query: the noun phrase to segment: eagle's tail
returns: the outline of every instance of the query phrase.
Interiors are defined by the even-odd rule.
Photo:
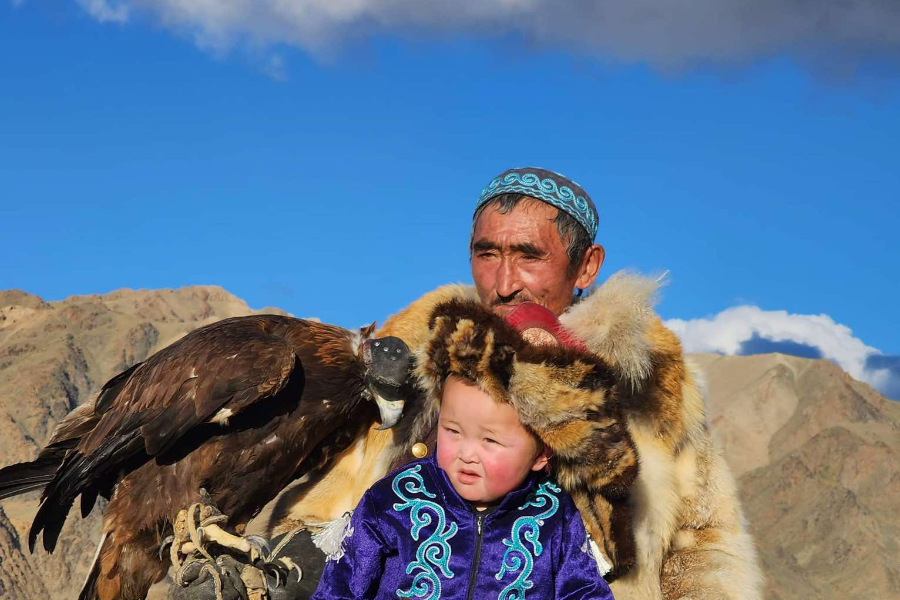
[[[83,495],[83,514],[88,513],[99,493],[108,498],[115,481],[112,477],[126,464],[120,456],[133,457],[139,455],[140,463],[146,462],[146,454],[141,455],[143,443],[139,429],[125,435],[109,437],[90,455],[86,456],[76,449],[66,454],[52,480],[46,486],[42,495],[41,502],[33,520],[28,537],[29,549],[33,550],[38,536],[43,530],[43,547],[48,552],[53,552],[70,509],[79,495]]]
[[[58,426],[48,446],[42,450],[34,461],[11,465],[0,469],[0,500],[32,491],[44,489],[53,479],[57,470],[62,464],[67,453],[75,447],[83,436],[91,431],[99,420],[100,416],[96,411],[94,402],[89,402],[78,407],[68,414]],[[108,383],[103,392],[112,393],[119,389],[117,382],[112,388]]]
[[[15,464],[0,469],[0,500],[35,490],[41,490],[52,480],[57,469],[61,464],[67,448],[46,448],[35,461]]]

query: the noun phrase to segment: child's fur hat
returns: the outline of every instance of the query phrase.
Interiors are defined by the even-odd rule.
[[[607,578],[611,580],[627,571],[634,563],[634,544],[627,495],[638,474],[637,456],[619,405],[615,374],[603,360],[556,331],[550,332],[565,345],[535,345],[526,341],[517,329],[476,302],[454,300],[436,306],[430,321],[431,339],[418,351],[416,374],[430,404],[438,406],[446,377],[455,375],[473,382],[497,401],[508,402],[515,407],[521,420],[552,452],[554,474],[559,484],[572,496],[593,539],[603,551],[613,568]]]

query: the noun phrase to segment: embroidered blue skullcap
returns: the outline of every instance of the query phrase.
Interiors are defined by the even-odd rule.
[[[498,195],[510,193],[518,193],[541,200],[569,214],[588,232],[592,240],[595,238],[598,227],[598,213],[591,199],[581,186],[556,172],[532,167],[509,169],[492,180],[482,191],[476,206],[476,212],[486,203]]]

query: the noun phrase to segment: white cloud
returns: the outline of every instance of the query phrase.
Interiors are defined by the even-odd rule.
[[[900,47],[900,4],[894,0],[820,0],[695,0],[689,3],[660,0],[410,0],[116,0],[74,0],[99,21],[123,21],[135,14],[143,14],[175,30],[187,32],[203,47],[221,51],[241,42],[256,48],[282,44],[297,46],[316,53],[329,50],[348,40],[375,34],[473,35],[503,39],[511,35],[542,46],[566,48],[610,60],[647,63],[662,68],[676,68],[700,62],[729,63],[787,54],[816,61],[821,65],[852,64],[864,56],[897,58]]]
[[[867,345],[854,335],[851,329],[835,321],[827,315],[812,315],[790,314],[785,311],[766,311],[754,306],[739,306],[722,311],[713,317],[687,320],[672,319],[665,322],[681,339],[686,351],[719,353],[729,355],[744,353],[746,344],[755,339],[763,339],[774,343],[787,342],[817,349],[823,357],[833,361],[855,378],[865,382],[885,393],[897,389],[896,373],[872,360],[876,356],[892,361],[894,357],[886,357],[877,349]]]
[[[79,5],[93,17],[102,23],[109,22],[125,23],[129,17],[129,6],[124,2],[116,4],[111,3],[106,0],[75,0]]]

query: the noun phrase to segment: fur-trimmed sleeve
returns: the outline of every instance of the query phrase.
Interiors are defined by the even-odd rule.
[[[694,456],[695,476],[691,494],[684,498],[682,514],[671,537],[671,545],[662,562],[661,589],[666,600],[677,600],[701,597],[718,598],[724,600],[757,600],[761,598],[760,584],[762,579],[753,542],[748,532],[738,500],[736,484],[724,459],[707,432],[690,441],[689,452]]]

